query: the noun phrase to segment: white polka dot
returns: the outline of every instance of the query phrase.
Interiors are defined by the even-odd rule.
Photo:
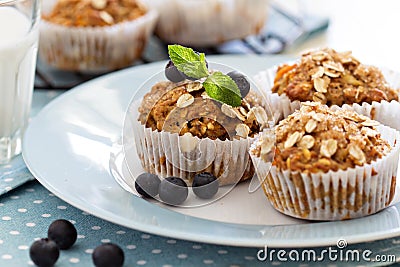
[[[2,219],[4,221],[10,221],[11,219],[11,217],[7,216],[3,216]]]
[[[5,205],[4,204],[4,203],[0,203],[0,207]]]
[[[169,244],[176,244],[176,240],[167,240],[166,242]]]
[[[12,235],[18,235],[21,233],[17,231],[10,231],[9,233]]]
[[[70,257],[69,262],[74,263],[78,263],[81,261],[77,258],[71,258]]]
[[[51,193],[47,194],[51,197],[54,197],[55,195]]]
[[[91,227],[92,230],[96,230],[96,231],[101,229],[101,227],[99,226],[95,226]]]
[[[163,251],[160,249],[153,249],[151,252],[154,254],[159,254]]]
[[[9,186],[8,186],[4,188],[7,192],[12,190],[13,188]]]
[[[33,192],[36,190],[32,188],[29,188],[24,191],[29,192]]]
[[[250,260],[248,261],[254,260],[254,257],[252,256],[245,256],[245,258],[244,256],[245,260]]]
[[[228,251],[224,250],[218,250],[217,253],[223,255],[228,253]]]
[[[109,239],[102,239],[101,242],[104,243],[109,243],[112,241]]]
[[[25,245],[21,245],[17,247],[19,248],[17,249],[22,250],[27,250],[29,247]]]
[[[139,265],[145,265],[147,262],[144,260],[140,260],[136,262],[138,266]]]
[[[27,227],[32,227],[36,226],[36,224],[31,222],[27,223],[26,224]]]
[[[141,237],[143,239],[150,239],[151,236],[147,234],[142,234]]]
[[[57,206],[57,209],[64,210],[68,209],[67,208],[66,206]]]
[[[35,265],[32,261],[28,261],[28,265],[33,266]]]
[[[87,249],[86,248],[85,253],[89,254],[92,254],[94,250],[92,249]]]
[[[41,239],[42,238],[36,237],[33,239],[36,241]]]
[[[116,234],[121,235],[125,234],[127,232],[120,230],[122,231],[117,231]]]
[[[4,179],[4,182],[11,182],[15,179],[13,178],[8,178]]]
[[[23,213],[27,212],[27,209],[23,208],[21,208],[17,210],[18,212]]]
[[[82,239],[85,238],[85,235],[78,235],[77,237],[78,239]]]
[[[9,260],[13,258],[12,255],[7,254],[3,254],[5,255],[2,255],[2,259],[7,260]]]
[[[74,220],[69,220],[70,223],[75,224],[76,224],[76,221]]]
[[[39,204],[43,203],[43,200],[34,200],[33,203],[35,204]]]
[[[15,199],[13,200],[18,199],[21,197],[17,196],[10,196],[10,199]]]
[[[179,254],[176,256],[180,259],[186,259],[188,256],[185,254]]]
[[[4,241],[2,240],[0,240],[0,245],[4,243]]]
[[[271,265],[276,266],[281,265],[281,262],[272,262]]]
[[[41,216],[45,218],[47,218],[51,217],[51,214],[42,214]]]
[[[130,250],[136,249],[136,245],[127,245],[126,248]]]
[[[161,266],[163,267],[174,267],[172,265],[166,264],[166,265]]]
[[[200,245],[193,245],[192,248],[195,249],[202,249],[202,246]]]
[[[210,259],[207,259],[203,260],[203,263],[206,264],[213,264],[214,262],[214,261]]]

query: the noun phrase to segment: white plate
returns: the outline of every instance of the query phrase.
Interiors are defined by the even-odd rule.
[[[262,247],[266,245],[270,247],[297,247],[335,245],[339,238],[344,238],[349,243],[369,241],[400,235],[400,226],[399,205],[392,206],[375,215],[347,221],[314,223],[292,219],[273,210],[260,191],[247,196],[246,184],[241,185],[226,197],[206,207],[189,209],[169,209],[134,196],[125,190],[113,179],[109,166],[110,155],[121,135],[125,112],[135,91],[148,77],[164,68],[165,62],[159,62],[112,73],[81,85],[57,98],[44,108],[30,124],[26,132],[23,153],[27,166],[33,174],[46,188],[65,201],[80,209],[106,220],[131,228],[164,236],[202,242],[239,246]],[[242,56],[209,57],[209,60],[235,67],[251,76],[259,71],[289,59],[281,56],[270,57]],[[138,158],[138,171],[141,172]]]

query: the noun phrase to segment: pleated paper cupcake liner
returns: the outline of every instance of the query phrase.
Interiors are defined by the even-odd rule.
[[[368,164],[344,170],[313,173],[309,174],[287,170],[281,170],[250,153],[258,178],[267,197],[275,209],[287,215],[303,219],[314,220],[342,220],[360,217],[376,213],[389,205],[394,196],[399,156],[400,140],[400,134],[394,129],[382,125],[377,127],[383,139],[387,140],[393,148],[387,155]],[[254,149],[256,141],[250,150]]]
[[[157,11],[153,10],[134,20],[103,27],[69,27],[55,24],[42,20],[40,27],[40,34],[39,57],[42,61],[58,69],[91,73],[100,73],[125,67],[131,65],[134,61],[140,57],[149,38],[155,26],[158,16]]]
[[[147,172],[156,174],[163,178],[171,176],[180,177],[190,184],[193,177],[196,173],[205,172],[209,172],[215,175],[219,180],[220,185],[234,184],[254,176],[254,168],[249,156],[248,151],[251,139],[229,140],[222,141],[218,139],[214,140],[207,138],[202,139],[187,135],[180,136],[176,133],[153,130],[142,125],[136,118],[138,118],[138,112],[134,110],[130,111],[132,127],[137,152],[143,168]]]

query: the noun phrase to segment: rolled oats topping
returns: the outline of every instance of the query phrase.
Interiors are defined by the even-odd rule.
[[[73,27],[87,27],[106,26],[127,21],[133,20],[144,15],[146,12],[146,8],[139,2],[135,0],[62,0],[58,0],[53,9],[49,14],[43,14],[42,16],[43,20],[49,21],[56,24]]]
[[[233,107],[227,104],[222,104],[215,100],[205,96],[206,92],[199,82],[186,80],[178,83],[167,81],[158,83],[153,86],[150,92],[145,95],[139,109],[139,121],[146,126],[154,130],[165,131],[182,135],[188,134],[202,138],[228,140],[252,137],[262,129],[264,124],[259,122],[259,120],[268,120],[267,112],[262,113],[260,103],[255,102],[256,97],[254,92],[250,92],[246,98],[242,99],[242,104],[237,107]]]
[[[358,60],[353,57],[349,51],[345,52],[337,52],[332,49],[327,48],[303,54],[299,62],[292,65],[283,65],[278,67],[272,92],[280,94],[285,94],[293,101],[298,100],[302,102],[307,101],[315,101],[329,106],[334,105],[340,106],[344,104],[362,103],[364,102],[371,103],[375,101],[379,102],[384,101],[399,100],[399,90],[390,87],[386,81],[382,73],[378,68],[361,64]]]
[[[190,105],[194,102],[194,98],[191,94],[187,93],[184,93],[186,94],[182,94],[178,99],[176,105],[178,106],[176,107],[182,108],[186,107]]]
[[[305,102],[301,108],[280,122],[275,129],[275,136],[276,140],[274,165],[281,169],[308,173],[325,172],[331,170],[336,171],[340,169],[354,168],[381,158],[391,150],[391,147],[387,141],[381,138],[380,134],[376,127],[378,123],[354,112],[341,109],[333,110],[324,105],[316,103]],[[261,140],[253,153],[260,155],[261,148]],[[318,121],[313,118],[319,114],[323,120]]]

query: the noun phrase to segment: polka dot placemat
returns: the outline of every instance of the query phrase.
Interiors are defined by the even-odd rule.
[[[66,251],[62,251],[55,267],[74,266],[92,266],[91,254],[95,247],[103,243],[112,242],[118,244],[124,251],[126,257],[125,266],[159,266],[163,267],[182,266],[225,266],[229,267],[248,266],[317,266],[329,264],[318,262],[299,262],[259,261],[257,257],[258,249],[212,245],[179,240],[156,236],[120,226],[100,219],[73,207],[55,196],[36,181],[32,181],[0,197],[0,266],[15,267],[34,265],[29,258],[29,247],[37,239],[46,236],[48,226],[54,220],[62,218],[68,220],[74,224],[78,232],[78,240],[72,248]],[[369,248],[375,253],[383,253],[400,255],[400,238],[359,245],[351,245],[357,249]],[[353,263],[345,262],[329,262],[330,266],[353,266]],[[375,264],[360,261],[358,265],[363,266]],[[315,251],[321,251],[321,247]],[[288,253],[291,249],[285,249]]]

